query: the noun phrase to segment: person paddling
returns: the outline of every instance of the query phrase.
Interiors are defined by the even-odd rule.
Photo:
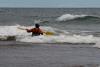
[[[30,33],[32,32],[32,36],[34,36],[43,35],[43,31],[39,28],[41,26],[39,24],[35,24],[35,28],[30,29],[26,29],[27,32]]]

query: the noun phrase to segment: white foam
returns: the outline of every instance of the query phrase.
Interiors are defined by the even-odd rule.
[[[65,14],[61,16],[56,19],[58,21],[63,21],[75,19],[80,17],[84,17],[88,15],[75,15],[69,14]]]
[[[0,34],[1,36],[5,35],[3,36],[8,35],[16,35],[17,34],[16,31],[16,26],[0,26]]]
[[[99,37],[96,41],[96,44],[92,46],[95,47],[100,48],[100,39]]]
[[[37,43],[35,42],[40,43],[42,42],[43,43],[65,43],[63,42],[70,43],[96,43],[96,38],[91,35],[87,36],[73,35],[71,36],[67,35],[69,36],[65,35],[61,35],[57,36],[41,36],[29,37],[30,36],[20,39],[20,41],[24,42],[28,42]]]
[[[71,34],[70,36],[70,33],[65,33],[65,30],[62,34],[62,30],[60,34],[59,32],[57,35],[50,36],[44,35],[31,37],[31,33],[27,33],[25,30],[21,30],[17,28],[19,27],[27,29],[25,28],[31,28],[35,26],[26,26],[28,27],[24,26],[16,25],[18,26],[0,26],[0,39],[4,39],[2,38],[6,39],[5,35],[6,36],[16,36],[16,41],[25,42],[40,43],[60,43],[64,42],[73,43],[97,43],[100,39],[100,37],[95,37],[92,35],[84,35],[86,36],[78,35],[75,34],[73,35]],[[50,27],[41,26],[42,29],[46,31],[56,32],[57,34],[56,30],[60,30],[58,29],[57,29]]]
[[[39,20],[34,20],[34,23],[41,23],[43,21]]]

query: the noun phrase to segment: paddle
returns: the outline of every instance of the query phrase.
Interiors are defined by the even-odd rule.
[[[23,30],[27,30],[25,28],[17,27],[18,29]]]
[[[42,33],[45,35],[54,35],[54,33],[49,31],[46,31]],[[27,30],[25,28],[17,27],[18,29],[23,30]]]

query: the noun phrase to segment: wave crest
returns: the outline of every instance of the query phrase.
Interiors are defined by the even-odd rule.
[[[81,19],[94,18],[98,18],[100,17],[86,15],[82,14],[83,15],[75,15],[69,14],[65,14],[61,16],[56,19],[58,21],[65,21],[70,20]]]

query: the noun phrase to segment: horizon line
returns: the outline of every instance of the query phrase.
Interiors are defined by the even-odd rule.
[[[100,7],[0,7],[1,8],[100,8]]]

